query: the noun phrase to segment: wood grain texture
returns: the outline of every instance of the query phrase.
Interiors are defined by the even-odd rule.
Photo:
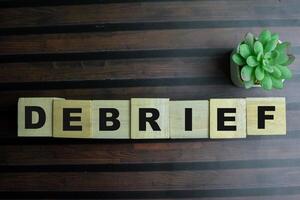
[[[29,165],[43,166],[52,165],[65,165],[96,164],[100,165],[107,164],[168,163],[177,163],[184,162],[193,164],[195,162],[211,162],[256,160],[263,161],[278,159],[287,165],[290,163],[283,161],[286,159],[300,159],[300,154],[298,150],[300,142],[300,137],[278,136],[274,138],[267,137],[263,138],[242,140],[215,141],[207,140],[189,140],[185,141],[179,140],[174,141],[130,142],[132,141],[116,142],[102,141],[98,140],[86,141],[79,143],[75,141],[63,141],[59,143],[54,141],[43,144],[45,141],[29,144],[24,143],[19,145],[9,144],[1,144],[0,149],[1,155],[6,155],[1,158],[0,166],[7,166],[16,165],[20,166]]]
[[[127,80],[134,79],[164,78],[177,77],[207,77],[216,76],[225,77],[226,73],[218,73],[219,71],[226,72],[226,68],[229,67],[226,56],[223,57],[199,57],[189,58],[185,57],[169,58],[132,59],[110,60],[98,60],[90,61],[86,60],[80,61],[58,62],[39,62],[17,63],[0,63],[1,70],[0,77],[0,83],[7,83],[42,82],[57,81],[69,81],[102,80],[108,79],[113,80],[123,79]],[[300,73],[300,70],[296,67],[300,62],[296,62],[293,66],[293,69]],[[13,73],[17,71],[20,73]]]
[[[265,27],[279,33],[282,40],[292,42],[293,50],[297,57],[300,51],[300,16],[298,0],[269,0],[265,1],[231,0],[208,1],[130,0],[123,1],[69,0],[42,1],[38,0],[1,0],[0,5],[0,144],[0,197],[7,195],[13,198],[42,199],[84,199],[89,198],[100,199],[185,199],[226,200],[260,200],[299,199],[300,191],[299,169],[300,165],[300,126],[299,122],[300,106],[300,71],[298,58],[291,67],[294,73],[294,79],[286,81],[284,90],[273,90],[269,92],[258,89],[247,90],[234,87],[229,79],[229,53],[238,43],[247,31],[258,33]],[[61,97],[70,99],[103,100],[141,98],[169,98],[173,100],[205,100],[213,98],[286,97],[287,121],[287,136],[250,136],[244,140],[158,140],[144,141],[41,138],[17,138],[17,101],[19,97],[35,97]]]
[[[133,177],[131,172],[110,173],[106,172],[80,173],[73,172],[65,173],[17,173],[19,174],[10,173],[0,174],[0,185],[1,191],[6,190],[14,191],[16,187],[20,191],[79,191],[145,191],[168,190],[181,190],[187,187],[191,190],[230,189],[248,188],[259,187],[257,188],[280,187],[286,187],[299,185],[300,179],[299,172],[299,167],[289,168],[281,168],[255,169],[241,169],[216,171],[212,170],[200,171],[161,172],[135,172]]]
[[[255,27],[253,28],[213,28],[174,30],[159,30],[137,31],[124,31],[104,33],[81,33],[59,34],[45,34],[37,36],[38,35],[18,36],[1,36],[0,39],[1,44],[0,49],[0,55],[15,54],[69,53],[107,51],[151,50],[164,49],[186,49],[190,48],[215,49],[233,49],[244,36],[248,32],[252,32],[258,34],[262,28],[260,27]],[[300,31],[300,27],[274,27],[271,31],[278,32],[281,36],[283,41],[288,41],[292,42],[294,46],[300,46],[300,40],[298,36]],[[222,37],[220,37],[219,33],[222,33]]]
[[[174,1],[160,2],[156,1],[152,2],[122,3],[109,4],[103,5],[99,4],[89,5],[75,5],[52,7],[24,8],[12,8],[2,9],[0,16],[0,27],[35,26],[67,25],[76,24],[116,23],[166,21],[192,21],[201,20],[205,21],[246,20],[277,19],[299,19],[299,11],[295,8],[299,7],[299,2],[295,0],[275,1],[277,0],[267,0],[263,5],[259,0],[251,1],[235,1],[234,5],[230,0],[223,0],[218,2],[205,0],[206,1]],[[214,10],[216,12],[210,12]]]

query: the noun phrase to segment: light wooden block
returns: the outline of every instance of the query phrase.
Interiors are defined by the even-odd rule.
[[[53,105],[53,137],[76,138],[89,138],[92,136],[92,132],[91,109],[91,101],[87,100],[54,100]],[[63,110],[69,110],[69,114],[65,115],[75,119],[68,120],[70,121],[64,124],[68,127],[65,129],[63,128],[65,117],[63,117]],[[74,109],[71,112],[70,109]]]
[[[169,138],[169,99],[165,99],[159,98],[161,99],[149,98],[134,98],[132,99],[131,100],[131,138],[134,139],[150,139]],[[150,123],[147,122],[145,127],[144,127],[145,123],[140,127],[140,118],[139,120],[140,109],[144,109],[145,108],[155,109],[159,112],[159,116],[156,121],[155,121],[160,130],[158,131],[154,131],[151,126]],[[150,113],[147,113],[146,116],[148,118],[154,116]],[[140,130],[140,128],[144,128],[146,129],[144,130]]]
[[[246,100],[244,99],[211,99],[210,102],[210,138],[215,139],[238,138],[245,138],[246,136]],[[219,111],[219,116],[232,117],[232,121],[228,121],[231,119],[219,120],[218,119],[218,113]],[[227,110],[223,115],[221,111],[223,110],[221,109],[229,109],[235,109],[234,113],[228,113],[231,111]],[[235,127],[235,130],[228,130],[234,127]],[[218,120],[221,125],[219,127],[218,124]],[[223,121],[225,123],[220,123]]]
[[[117,139],[130,139],[130,101],[128,100],[94,100],[96,101],[92,101],[92,120],[93,124],[92,127],[93,131],[92,136],[94,138]],[[104,112],[107,117],[112,117],[114,114],[114,120],[108,119],[103,128],[100,127],[100,120],[104,120],[100,118],[100,109],[114,109],[113,114],[107,110],[107,113]],[[114,130],[112,130],[112,126],[114,122],[116,126],[117,125],[118,125],[118,129]],[[107,130],[102,130],[105,129]]]
[[[19,98],[18,105],[18,136],[25,137],[52,137],[52,114],[53,100],[58,98],[36,97],[32,98]],[[31,125],[25,125],[26,121],[25,114],[25,110],[27,110],[27,113],[31,113],[30,115],[32,118],[29,123]],[[42,120],[42,116],[41,116],[37,113],[40,113],[45,116],[44,120]]]
[[[246,98],[247,106],[247,134],[250,135],[286,135],[286,103],[285,98],[278,97],[276,98]],[[264,119],[263,114],[267,118],[274,118],[272,119]],[[257,113],[261,113],[260,115]],[[259,120],[261,121],[259,124]]]
[[[196,100],[194,101],[170,101],[170,137],[173,138],[208,138],[209,134],[209,100]],[[190,111],[192,119],[190,123],[186,124],[186,114],[189,115]]]

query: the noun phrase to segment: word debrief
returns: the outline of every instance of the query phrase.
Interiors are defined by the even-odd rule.
[[[286,107],[285,98],[279,97],[274,98],[246,98],[224,99],[197,100],[185,101],[171,101],[165,98],[133,98],[130,100],[69,100],[58,98],[20,98],[18,104],[18,136],[27,137],[47,137],[80,138],[132,139],[201,138],[221,139],[230,138],[244,138],[248,135],[286,135]]]

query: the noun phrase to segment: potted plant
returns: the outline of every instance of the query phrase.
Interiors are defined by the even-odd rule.
[[[295,57],[287,52],[290,46],[290,42],[281,42],[279,39],[279,35],[275,33],[273,34],[268,30],[263,30],[257,38],[251,33],[246,33],[245,38],[231,54],[231,65],[230,63],[231,79],[236,86],[248,88],[257,87],[261,87],[266,90],[271,90],[272,88],[281,89],[284,85],[284,81],[292,78],[292,73],[288,66],[294,61]]]

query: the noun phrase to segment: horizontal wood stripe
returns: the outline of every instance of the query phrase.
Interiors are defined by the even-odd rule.
[[[229,198],[234,200],[247,199],[262,199],[267,200],[275,198],[274,200],[277,200],[276,195],[287,200],[293,199],[299,195],[299,191],[300,187],[295,186],[293,187],[277,187],[261,188],[239,189],[227,189],[205,190],[176,190],[144,191],[90,191],[86,192],[78,191],[69,191],[65,192],[59,191],[39,191],[15,192],[0,192],[0,194],[4,196],[8,196],[12,198],[38,198],[57,199],[61,198],[84,199],[99,199],[99,197],[102,199],[141,199],[146,197],[149,198],[160,199],[158,198],[169,199],[196,198],[207,199],[211,199],[223,197],[227,199]]]
[[[266,137],[256,140],[249,138],[245,140],[194,140],[164,141],[153,141],[143,142],[135,141],[131,142],[125,141],[105,141],[101,140],[83,141],[77,145],[75,140],[58,140],[56,141],[50,140],[46,145],[42,142],[38,142],[34,144],[27,144],[25,143],[17,145],[2,144],[0,147],[1,156],[0,161],[0,166],[7,166],[11,165],[20,166],[41,165],[45,166],[58,165],[85,165],[124,164],[135,164],[142,163],[146,164],[155,163],[172,163],[176,166],[176,163],[193,163],[198,162],[202,163],[209,162],[217,162],[213,165],[218,166],[218,162],[233,161],[261,160],[263,162],[271,161],[271,167],[277,166],[272,164],[271,159],[281,159],[283,165],[288,166],[295,161],[289,161],[289,159],[300,159],[299,147],[300,141],[300,137],[294,138],[287,136],[285,137]],[[229,163],[228,167],[234,168],[234,163]]]
[[[230,53],[231,53],[233,48],[211,49],[198,48],[196,49],[171,49],[149,50],[141,50],[119,51],[105,51],[95,52],[73,53],[64,53],[42,54],[26,54],[4,55],[0,55],[0,63],[11,63],[34,62],[45,62],[49,61],[53,62],[64,61],[103,60],[109,60],[132,59],[157,58],[164,58],[187,57],[207,57],[211,56],[213,57],[220,56],[229,58]],[[290,49],[294,55],[300,55],[300,46],[295,46]]]
[[[296,19],[288,19],[284,20],[252,20],[226,21],[222,21],[222,24],[218,21],[195,21],[165,22],[151,22],[129,23],[107,23],[97,24],[75,25],[44,26],[38,27],[27,27],[5,28],[0,28],[0,36],[11,35],[19,35],[42,34],[67,33],[101,32],[127,31],[146,30],[154,30],[177,29],[190,29],[213,28],[221,28],[244,27],[296,27],[300,26],[300,20]]]
[[[224,170],[219,171],[213,170],[202,171],[150,172],[136,172],[133,176],[131,172],[108,172],[78,173],[74,172],[64,173],[55,172],[51,173],[10,173],[0,174],[0,185],[1,191],[51,191],[139,191],[175,190],[185,190],[188,186],[190,190],[231,189],[244,189],[256,187],[260,188],[277,187],[292,187],[300,184],[300,171],[299,167],[288,168],[287,166],[282,168],[270,168],[246,169]]]
[[[161,1],[135,2],[126,3],[126,1],[121,3],[113,3],[115,1],[107,1],[112,3],[103,5],[101,3],[103,1],[93,1],[100,4],[89,5],[77,5],[50,7],[40,7],[36,8],[28,7],[1,9],[0,16],[0,27],[25,27],[42,26],[65,25],[91,24],[112,23],[145,22],[178,21],[223,21],[230,20],[234,21],[243,20],[258,20],[299,19],[300,15],[298,11],[299,3],[297,0],[284,0],[286,1],[266,0],[263,5],[259,0],[249,1],[235,1],[229,0],[207,1]],[[62,1],[50,1],[60,4],[64,4],[66,0]],[[24,6],[30,6],[30,1],[22,4]],[[1,1],[0,7],[4,7],[5,2]],[[48,2],[38,1],[46,6]],[[76,4],[78,1],[69,1]],[[85,2],[90,3],[90,1],[80,1],[83,3]]]
[[[258,33],[262,28],[218,28],[216,29],[205,29],[175,30],[138,31],[117,32],[109,33],[93,33],[71,34],[50,34],[40,35],[38,38],[36,35],[24,36],[12,36],[8,37],[4,36],[0,37],[0,55],[25,54],[29,54],[60,53],[90,52],[109,51],[118,51],[141,50],[175,49],[203,48],[206,49],[233,49],[243,37],[246,32],[251,32]],[[300,27],[276,27],[272,30],[279,33],[284,41],[288,40],[295,46],[300,46],[300,40],[298,36],[300,32]]]
[[[189,199],[198,199],[200,198],[206,200],[208,199],[213,200],[221,199],[222,200],[226,199],[227,200],[231,199],[236,200],[251,200],[256,199],[260,200],[262,199],[267,200],[271,199],[273,200],[277,200],[277,197],[283,198],[287,200],[294,200],[299,193],[299,187],[295,186],[296,187],[264,188],[236,189],[203,190],[183,190],[153,191],[116,191],[94,192],[80,192],[76,191],[64,192],[34,191],[24,192],[0,192],[0,194],[4,196],[8,196],[12,198],[36,198],[58,199],[62,198],[83,199],[100,199],[143,199],[147,198],[164,199],[176,199],[180,198]]]
[[[21,82],[35,82],[85,80],[98,80],[137,79],[158,78],[181,77],[195,77],[224,76],[228,73],[229,67],[228,57],[216,57],[172,58],[167,58],[116,60],[75,61],[65,62],[47,62],[25,63],[0,63],[1,72],[0,75],[0,83]],[[298,68],[294,67],[294,71],[298,71]],[[298,62],[293,65],[296,66]],[[13,73],[17,71],[20,73]]]
[[[25,63],[0,63],[1,72],[0,75],[0,83],[13,83],[17,88],[21,88],[24,82],[29,83],[66,81],[110,80],[127,80],[134,79],[138,80],[142,79],[155,79],[178,78],[193,78],[206,79],[216,77],[215,83],[218,83],[218,79],[224,83],[224,79],[228,80],[230,67],[229,64],[229,56],[214,56],[212,57],[196,57],[186,58],[182,57],[176,58],[164,58],[142,59],[114,60],[77,61],[61,62],[47,62]],[[297,66],[300,64],[300,60],[297,59],[291,66],[292,71],[296,77],[300,74],[300,70]],[[0,88],[3,88],[3,84],[0,84]]]
[[[45,82],[39,82],[17,83],[2,83],[0,86],[0,91],[15,90],[41,90],[58,89],[62,88],[67,89],[72,89],[95,88],[109,88],[140,87],[142,86],[147,87],[170,86],[176,86],[201,85],[203,86],[228,84],[232,83],[225,77],[218,76],[220,77],[202,77],[180,78],[161,78],[139,79],[134,79],[126,80],[128,79],[110,80],[97,80],[75,81],[67,81]],[[294,80],[290,80],[289,82],[299,82],[300,75],[294,75]]]
[[[219,49],[205,49],[199,48],[197,49],[171,49],[149,50],[145,50],[113,51],[86,52],[67,53],[35,54],[26,54],[4,55],[0,55],[0,63],[11,63],[30,62],[59,61],[72,61],[95,60],[105,60],[128,59],[151,58],[159,58],[182,57],[195,57],[220,56],[229,55],[232,49],[225,48]],[[296,54],[300,54],[300,46],[296,47],[292,47],[292,51]]]
[[[290,200],[298,200],[300,197],[300,195],[296,195],[290,194],[292,195],[273,196],[255,196],[237,197],[230,197],[231,200],[283,200],[281,199]],[[213,198],[207,197],[209,198],[201,198],[201,200],[226,200],[229,198],[227,197],[216,197],[218,198],[211,197]],[[194,200],[192,199],[186,199],[189,200]],[[193,199],[195,200],[197,198]]]
[[[180,163],[151,163],[143,164],[145,163],[131,164],[95,164],[61,165],[54,164],[50,165],[0,165],[0,173],[7,173],[40,172],[103,172],[146,172],[169,171],[195,171],[218,170],[246,169],[255,168],[267,168],[290,167],[300,167],[300,159],[279,159],[273,160],[267,159],[265,160],[252,160],[242,161],[238,160],[230,161],[204,162]]]
[[[192,85],[212,85],[228,84],[228,80],[221,77],[203,77],[201,78],[197,77],[192,78],[177,78],[145,79],[134,79],[126,80],[128,79],[114,80],[98,80],[76,81],[65,81],[51,82],[19,83],[5,83],[1,84],[0,89],[1,91],[8,90],[31,90],[56,89],[63,88],[68,89],[81,88],[106,88],[133,87],[142,86],[146,87],[165,86],[169,86]]]
[[[300,197],[300,195],[296,195],[290,194],[292,195],[288,195],[272,196],[273,195],[267,196],[254,196],[236,197],[230,197],[230,200],[283,200],[281,199],[290,200],[298,200]],[[229,198],[227,197],[211,197],[213,198],[208,197],[206,198],[201,198],[201,200],[226,200]],[[184,198],[187,200],[194,200],[197,198],[190,198],[188,199]],[[162,200],[161,198],[160,200]]]
[[[93,100],[102,99],[104,100],[109,99],[129,99],[133,97],[142,98],[150,97],[157,98],[169,98],[175,100],[192,100],[199,99],[222,98],[226,98],[233,97],[231,98],[256,97],[270,97],[283,96],[287,97],[288,102],[299,102],[298,98],[300,94],[296,92],[299,87],[299,81],[288,81],[285,83],[286,87],[280,90],[265,91],[259,88],[247,90],[243,88],[238,88],[232,85],[229,80],[227,84],[218,85],[213,84],[209,85],[175,85],[174,87],[170,86],[142,87],[121,87],[106,88],[106,87],[95,89],[67,89],[33,90],[24,90],[2,91],[1,90],[0,95],[7,98],[0,98],[0,108],[2,111],[5,107],[11,109],[12,106],[15,106],[19,97],[59,97],[71,99],[95,99]]]

